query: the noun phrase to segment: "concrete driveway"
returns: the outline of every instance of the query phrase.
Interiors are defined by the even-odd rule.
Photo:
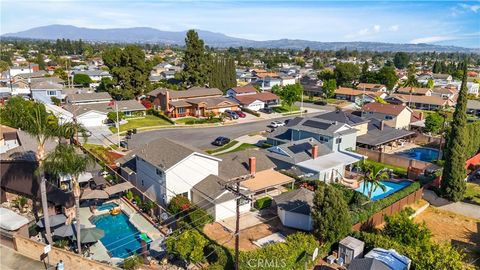
[[[117,136],[112,136],[113,134],[110,130],[107,125],[101,125],[103,126],[87,127],[87,129],[91,132],[92,136],[88,137],[87,143],[92,144],[105,145],[109,145],[113,144],[118,143],[116,137]]]

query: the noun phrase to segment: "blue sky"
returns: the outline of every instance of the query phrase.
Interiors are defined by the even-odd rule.
[[[113,28],[147,26],[163,30],[178,31],[193,28],[218,32],[237,37],[258,40],[264,40],[285,38],[321,41],[370,41],[400,43],[429,43],[480,48],[480,1],[295,1],[221,1],[195,1],[115,0],[0,0],[1,18],[0,33],[16,32],[38,26],[53,24],[66,24],[94,28]]]

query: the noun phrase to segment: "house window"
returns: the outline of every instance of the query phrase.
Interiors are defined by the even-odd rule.
[[[157,169],[156,170],[156,174],[160,176],[163,176],[163,172],[161,170]]]
[[[385,118],[387,120],[391,120],[394,118],[392,116],[388,115],[386,115]]]
[[[48,96],[56,96],[57,95],[57,91],[52,90],[48,90],[47,93]]]
[[[177,111],[180,115],[181,114],[185,113],[186,109],[185,111],[185,108],[181,107],[183,108],[178,108]]]
[[[342,142],[342,138],[337,138],[336,140],[336,144],[340,144]]]

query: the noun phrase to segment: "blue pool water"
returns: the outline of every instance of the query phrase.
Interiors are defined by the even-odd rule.
[[[404,156],[411,159],[419,160],[429,162],[431,162],[437,159],[438,159],[439,154],[439,150],[430,148],[417,147],[419,148],[413,148],[409,150],[402,152],[396,154],[403,156]]]
[[[96,227],[103,230],[106,234],[100,240],[107,249],[112,257],[125,258],[131,255],[135,252],[141,252],[141,244],[139,237],[140,232],[131,224],[126,214],[122,212],[116,216],[108,214],[92,217],[91,222],[96,225]]]
[[[381,181],[381,183],[386,187],[385,191],[384,191],[379,187],[374,191],[372,193],[372,200],[375,201],[386,197],[406,187],[412,183],[409,181],[403,181],[396,183],[397,182],[385,181]],[[361,193],[368,197],[368,192],[370,187],[370,183],[368,183],[362,182],[358,188],[354,190]],[[364,188],[365,185],[365,190]]]
[[[104,203],[101,205],[95,208],[100,211],[105,210],[110,210],[118,206],[119,205],[113,202],[107,202],[109,203]]]

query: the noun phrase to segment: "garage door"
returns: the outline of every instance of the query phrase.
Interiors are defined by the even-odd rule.
[[[252,110],[257,111],[263,108],[264,106],[264,104],[262,103],[253,103],[249,105],[248,108],[248,109]]]
[[[101,114],[97,113],[88,113],[78,118],[79,123],[80,123],[86,127],[100,126],[103,125],[104,120],[106,120],[106,115]]]

